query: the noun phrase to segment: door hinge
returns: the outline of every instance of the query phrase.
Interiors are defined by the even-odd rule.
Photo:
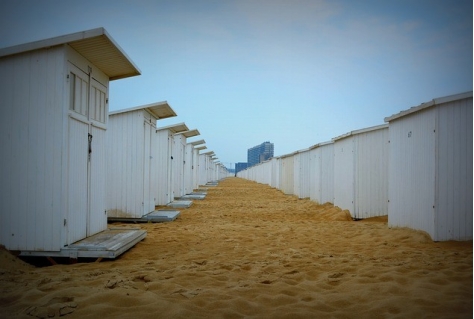
[[[67,224],[67,219],[64,219],[63,224],[65,227]]]

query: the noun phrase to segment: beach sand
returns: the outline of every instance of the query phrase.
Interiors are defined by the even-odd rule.
[[[472,318],[473,296],[472,242],[433,242],[425,233],[404,228],[388,229],[386,216],[362,221],[352,221],[347,212],[329,204],[319,205],[311,201],[290,196],[268,186],[236,178],[229,178],[210,188],[205,200],[195,200],[190,208],[181,210],[181,216],[174,222],[141,224],[114,223],[113,227],[140,227],[148,232],[147,238],[116,259],[41,267],[34,267],[4,251],[0,251],[0,318],[41,318],[65,316],[70,318]]]

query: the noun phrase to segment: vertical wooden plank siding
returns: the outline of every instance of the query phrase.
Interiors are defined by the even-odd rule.
[[[138,218],[144,215],[144,178],[145,170],[144,166],[145,148],[144,134],[146,126],[142,109],[130,112],[109,115],[109,125],[108,132],[109,140],[108,147],[109,159],[107,167],[107,184],[108,186],[107,213],[109,217],[129,217]]]
[[[166,205],[172,201],[172,190],[171,175],[172,171],[171,162],[171,147],[170,132],[167,130],[157,130],[156,133],[157,149],[159,149],[157,156],[156,175],[153,177],[158,181],[158,185],[155,197],[156,196],[155,205]]]
[[[321,203],[326,203],[328,202],[334,204],[334,191],[335,187],[334,182],[334,143],[331,142],[324,145],[320,146],[321,158],[321,174],[320,199]]]
[[[106,130],[100,127],[92,126],[91,131],[93,138],[92,143],[91,164],[91,179],[90,183],[91,187],[90,192],[90,216],[87,236],[90,236],[106,229],[107,229],[106,208],[107,172],[107,159],[106,155],[107,151],[106,136]]]
[[[408,227],[425,231],[432,236],[434,235],[435,176],[435,108],[429,108],[390,122],[389,129],[390,144],[389,163],[389,192],[388,223],[389,227]]]
[[[281,176],[280,175],[281,181],[281,189],[285,194],[289,194],[290,195],[294,194],[294,155],[288,155],[290,156],[282,157]]]
[[[472,240],[472,231],[473,219],[472,215],[473,191],[472,187],[473,167],[473,149],[472,120],[473,116],[472,103],[472,98],[445,103],[437,106],[437,135],[437,161],[436,170],[437,174],[436,183],[437,197],[435,215],[435,234],[431,237],[435,240]]]
[[[299,183],[300,183],[298,196],[301,198],[309,198],[310,196],[310,173],[311,159],[310,155],[311,155],[309,150],[306,150],[299,153],[300,161],[299,174],[300,178]]]
[[[354,211],[354,139],[350,136],[345,138],[339,139],[334,142],[334,205],[340,207],[340,208],[349,210],[353,217]]]
[[[355,162],[354,183],[355,187],[354,192],[354,217],[363,219],[372,217],[388,215],[388,138],[388,126],[386,127],[372,130],[354,135],[355,148],[357,151],[354,158]]]
[[[61,161],[61,149],[54,143],[62,134],[62,106],[58,101],[62,96],[64,78],[58,83],[53,83],[63,71],[64,63],[58,66],[55,61],[62,60],[62,52],[56,48],[17,55],[0,59],[1,81],[0,95],[1,139],[2,156],[1,163],[1,191],[0,200],[2,213],[0,217],[0,239],[2,244],[11,250],[30,249],[48,249],[59,250],[60,244],[59,236],[61,229],[55,232],[50,229],[59,227],[62,193],[61,184],[54,183],[61,174],[61,166],[54,166]]]
[[[184,194],[188,194],[192,192],[193,190],[193,145],[189,144],[185,144],[183,145],[185,152],[184,165],[183,170],[184,168]],[[187,138],[183,137],[185,143],[186,143],[186,139]]]
[[[322,204],[321,197],[321,180],[322,176],[321,167],[321,148],[317,147],[310,151],[311,160],[310,171],[309,176],[310,174],[310,199],[318,204]]]

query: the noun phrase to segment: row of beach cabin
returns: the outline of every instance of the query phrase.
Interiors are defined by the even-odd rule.
[[[191,192],[200,185],[227,177],[229,173],[222,164],[218,163],[213,152],[198,153],[206,148],[203,140],[191,142],[186,139],[200,134],[197,130],[191,130],[183,123],[165,127],[156,124],[162,119],[177,115],[166,101],[109,113],[108,97],[110,81],[140,75],[140,71],[102,27],[86,31],[6,48],[0,50],[0,144],[2,151],[0,158],[0,243],[8,249],[32,254],[61,255],[61,251],[77,242],[107,230],[107,217],[140,217],[153,211],[156,205],[166,205],[176,198]]]
[[[385,124],[350,132],[306,149],[274,158],[240,172],[236,176],[272,186],[288,194],[310,199],[321,204],[328,202],[348,211],[355,220],[388,215],[388,227],[405,227],[425,231],[435,241],[458,240],[472,240],[473,230],[473,189],[472,185],[473,169],[473,116],[472,91],[439,98],[385,118]]]

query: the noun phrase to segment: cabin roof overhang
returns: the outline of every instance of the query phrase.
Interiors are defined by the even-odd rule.
[[[107,32],[103,27],[89,30],[37,41],[27,43],[0,49],[0,57],[4,57],[36,50],[59,46],[67,44],[88,60],[95,66],[108,76],[110,81],[140,75],[141,73],[139,69]]]
[[[188,143],[194,146],[201,145],[201,144],[205,144],[205,140],[203,139],[195,141],[192,142],[190,142]]]
[[[200,133],[197,129],[193,129],[182,133],[179,134],[181,134],[187,138],[200,135]]]
[[[205,155],[210,156],[211,156],[215,154],[214,151],[209,151],[201,154]]]
[[[157,128],[157,131],[166,130],[168,130],[173,133],[176,134],[183,132],[190,130],[189,129],[185,123],[180,123],[176,124]]]
[[[109,115],[113,115],[136,111],[141,110],[145,110],[158,119],[164,119],[177,116],[175,112],[171,107],[166,101],[162,101],[141,106],[134,107],[126,109],[109,112]]]

